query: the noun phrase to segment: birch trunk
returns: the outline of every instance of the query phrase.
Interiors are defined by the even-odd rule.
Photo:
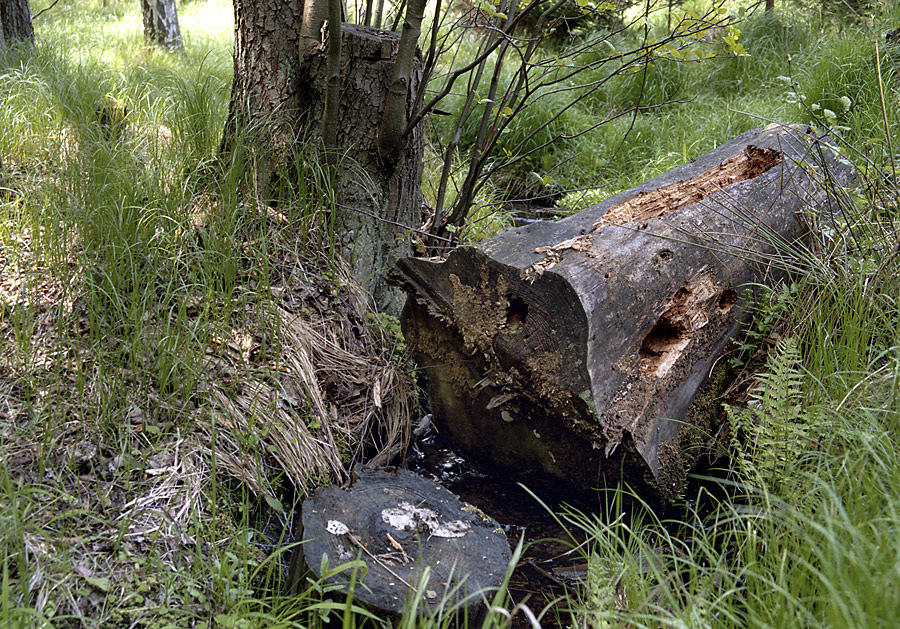
[[[145,41],[150,44],[157,45],[171,51],[182,50],[183,44],[177,14],[175,0],[141,0],[144,33]]]

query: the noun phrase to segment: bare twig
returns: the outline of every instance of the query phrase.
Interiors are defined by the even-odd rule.
[[[32,21],[36,20],[40,16],[47,11],[48,11],[54,7],[58,4],[59,0],[54,0],[51,4],[38,12],[32,16]]]

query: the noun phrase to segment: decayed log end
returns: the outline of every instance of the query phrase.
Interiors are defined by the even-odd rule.
[[[466,454],[525,476],[557,478],[585,491],[625,481],[649,502],[669,502],[678,495],[712,428],[713,414],[690,409],[697,396],[710,397],[709,375],[748,315],[743,299],[747,287],[781,281],[783,272],[768,263],[779,255],[772,242],[794,243],[808,232],[799,215],[812,207],[827,208],[828,196],[820,183],[824,167],[835,182],[852,182],[852,171],[815,137],[796,127],[774,125],[746,133],[704,156],[561,221],[531,224],[475,245],[457,248],[445,260],[404,258],[391,275],[409,294],[401,323],[415,358],[426,374],[436,425]]]
[[[511,554],[506,535],[498,523],[475,507],[464,503],[446,489],[409,471],[364,470],[348,491],[333,486],[320,489],[315,497],[304,502],[302,510],[303,538],[302,553],[306,566],[317,578],[322,576],[323,557],[327,557],[327,567],[331,569],[358,559],[366,563],[367,570],[358,572],[354,598],[377,610],[399,613],[411,606],[410,596],[421,596],[419,607],[452,609],[471,608],[490,598],[505,576]],[[351,570],[344,570],[326,581],[347,586],[351,578]]]

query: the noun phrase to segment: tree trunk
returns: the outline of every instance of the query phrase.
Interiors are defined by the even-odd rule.
[[[398,615],[409,608],[411,595],[421,586],[419,608],[449,611],[458,607],[473,608],[488,600],[503,581],[511,555],[506,535],[497,522],[435,483],[408,471],[364,471],[347,491],[333,486],[318,490],[315,497],[304,502],[302,511],[303,543],[292,556],[292,580],[301,580],[307,569],[320,579],[323,556],[327,556],[329,570],[359,558],[368,568],[357,572],[354,599],[378,611]],[[346,588],[351,578],[351,569],[326,579]],[[427,569],[428,582],[421,583]]]
[[[429,377],[428,391],[439,430],[470,456],[526,476],[559,479],[584,491],[625,481],[650,502],[669,502],[683,489],[687,473],[702,452],[717,411],[715,383],[708,378],[748,313],[743,292],[755,284],[778,281],[784,274],[765,262],[779,254],[770,242],[794,243],[807,232],[797,213],[810,207],[825,208],[829,198],[819,182],[822,172],[809,165],[823,152],[831,175],[841,182],[851,181],[850,167],[839,163],[810,136],[796,128],[775,125],[744,134],[700,158],[564,220],[531,224],[476,245],[455,249],[446,260],[401,259],[392,276],[410,295],[401,323],[415,358]]]
[[[299,37],[301,22],[301,4],[293,0],[234,0],[235,41],[233,82],[229,110],[223,138],[222,152],[227,154],[233,150],[240,134],[251,130],[249,138],[273,153],[273,161],[280,162],[287,156],[283,153],[292,147],[295,133],[293,129],[301,108],[299,85],[301,71]]]
[[[390,83],[399,37],[393,33],[345,24],[342,28],[340,102],[336,143],[339,154],[350,157],[338,168],[336,230],[344,257],[350,262],[355,277],[368,289],[380,309],[399,315],[403,299],[401,292],[386,285],[382,278],[390,264],[412,252],[409,230],[422,224],[422,204],[419,190],[424,146],[421,125],[410,134],[395,164],[383,164],[378,152],[378,129]],[[307,50],[299,36],[303,22],[299,3],[282,0],[235,0],[235,67],[231,103],[222,150],[232,149],[239,132],[249,126],[260,130],[252,139],[269,151],[260,188],[264,192],[266,179],[286,160],[297,138],[319,139],[327,84],[326,55],[321,44]],[[417,68],[412,75],[407,100],[407,119],[410,119],[421,70]]]
[[[141,0],[145,42],[166,48],[171,51],[182,50],[183,44],[176,9],[175,0]]]
[[[399,38],[395,33],[346,24],[342,28],[341,100],[337,139],[337,147],[350,158],[341,169],[336,188],[337,204],[336,226],[343,254],[350,263],[355,277],[365,285],[380,310],[398,315],[403,305],[403,293],[387,285],[383,279],[386,272],[399,258],[413,254],[409,231],[422,225],[422,200],[420,190],[424,139],[421,126],[413,130],[391,164],[382,160],[379,149],[379,129],[392,78],[393,62],[398,50]],[[305,114],[305,128],[318,130],[326,88],[325,55],[315,49],[308,57],[309,81],[302,84],[304,102],[315,104]],[[412,74],[406,100],[406,120],[411,118],[422,69],[417,65]]]
[[[34,36],[29,0],[0,0],[0,22],[2,22],[3,40],[9,42],[18,40],[23,41],[33,42]]]
[[[774,11],[775,5],[775,0],[765,0],[765,11],[768,12]]]

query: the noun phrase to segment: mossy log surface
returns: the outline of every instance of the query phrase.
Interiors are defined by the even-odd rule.
[[[318,491],[315,497],[304,502],[302,510],[303,539],[302,556],[306,566],[317,578],[322,576],[323,556],[327,556],[329,570],[355,560],[365,561],[366,570],[357,572],[354,598],[377,610],[397,614],[411,607],[413,594],[422,598],[415,603],[419,609],[440,606],[445,609],[473,608],[490,599],[503,581],[511,555],[505,532],[497,522],[476,508],[463,502],[445,488],[414,473],[403,470],[363,470],[350,488],[327,487]],[[348,586],[353,572],[349,568],[327,578],[327,582]]]
[[[561,221],[535,223],[451,252],[446,259],[402,258],[391,276],[409,295],[401,322],[415,359],[428,375],[428,391],[437,428],[468,456],[527,477],[554,478],[580,490],[614,486],[624,480],[647,501],[665,504],[678,496],[711,431],[715,404],[693,404],[700,394],[709,399],[709,375],[748,316],[746,288],[782,281],[784,265],[772,264],[789,247],[809,236],[810,219],[831,211],[831,197],[822,183],[826,178],[850,186],[853,171],[834,148],[803,127],[773,125],[745,133],[697,159]]]

